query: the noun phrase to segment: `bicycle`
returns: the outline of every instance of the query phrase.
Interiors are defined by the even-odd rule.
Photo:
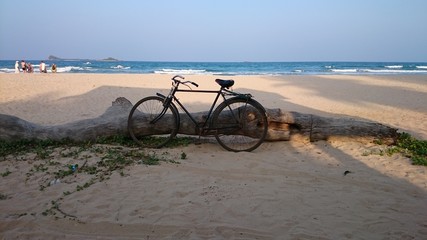
[[[181,108],[195,126],[199,137],[213,135],[221,146],[227,150],[236,152],[245,151],[252,151],[261,145],[267,135],[268,125],[266,112],[263,106],[258,102],[254,100],[251,94],[243,94],[235,92],[229,89],[234,85],[234,80],[228,80],[218,79],[214,80],[220,85],[220,89],[216,91],[210,90],[193,90],[189,84],[198,87],[197,83],[189,81],[183,81],[185,78],[179,75],[172,77],[172,86],[167,97],[159,93],[154,96],[145,97],[137,102],[131,110],[128,119],[128,130],[132,138],[143,147],[159,148],[164,146],[177,135],[180,125],[180,114],[175,103]],[[204,121],[198,123],[196,120],[174,94],[178,92],[206,93],[217,94]],[[184,85],[190,89],[180,89],[179,85]],[[217,104],[220,97],[224,100],[214,109]]]

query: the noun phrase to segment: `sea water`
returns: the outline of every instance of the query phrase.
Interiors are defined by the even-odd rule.
[[[208,75],[306,75],[339,74],[358,74],[362,75],[379,74],[427,74],[427,62],[160,62],[138,61],[108,61],[86,60],[44,60],[50,73],[51,64],[57,64],[57,73],[122,73],[147,74],[151,73],[162,74],[177,74],[190,75],[194,74],[201,75],[203,74]],[[2,60],[0,63],[0,73],[14,73],[15,60]],[[32,63],[35,73],[39,73],[39,66],[40,60],[27,60],[26,62]]]

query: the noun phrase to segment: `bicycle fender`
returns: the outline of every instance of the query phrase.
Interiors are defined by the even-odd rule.
[[[157,96],[164,98],[166,98],[166,96],[160,93],[156,93]]]
[[[251,104],[256,105],[258,105],[265,113],[266,111],[266,110],[262,104],[255,100],[251,97],[241,96],[235,96],[237,97],[230,98],[230,100],[233,99],[242,99],[248,102],[251,102]]]

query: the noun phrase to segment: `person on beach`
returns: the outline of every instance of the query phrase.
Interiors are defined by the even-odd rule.
[[[15,66],[15,73],[20,73],[19,66],[19,61],[16,61]]]
[[[43,60],[42,62],[41,60],[40,65],[40,73],[47,73],[46,66],[46,65]]]
[[[27,65],[25,61],[23,60],[21,60],[21,68],[24,73],[28,72],[27,71]]]
[[[52,64],[51,68],[51,72],[54,73],[58,72],[57,71],[57,69],[56,64]]]
[[[31,63],[27,63],[26,66],[27,72],[29,73],[33,73],[34,71],[34,69]]]

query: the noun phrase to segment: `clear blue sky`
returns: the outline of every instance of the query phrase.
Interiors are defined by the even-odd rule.
[[[66,58],[82,58],[99,59],[111,56],[123,60],[174,61],[367,61],[427,61],[427,0],[211,0],[123,0],[119,1],[95,0],[0,0],[0,60],[45,59],[50,55]]]

